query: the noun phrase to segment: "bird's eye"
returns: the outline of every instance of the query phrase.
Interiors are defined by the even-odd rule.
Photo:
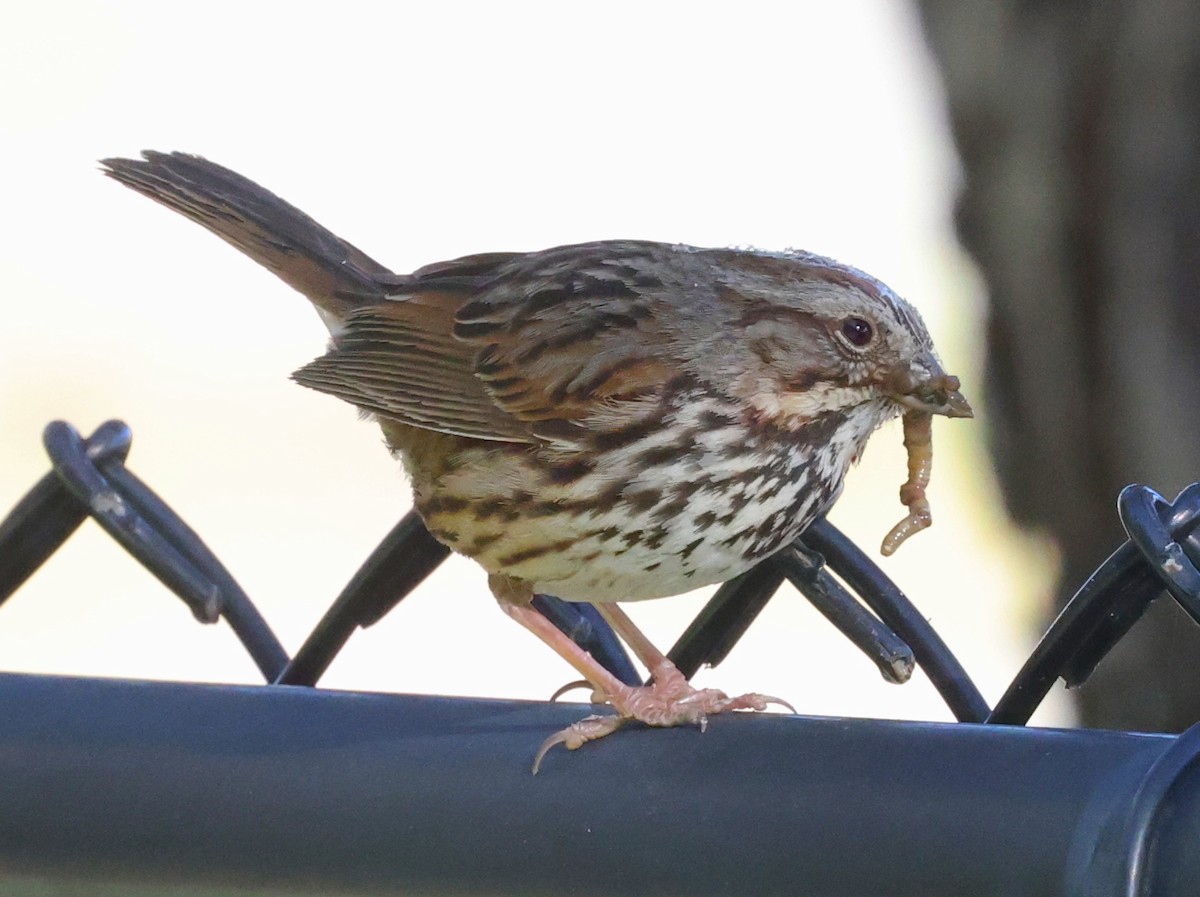
[[[842,322],[841,333],[851,345],[860,348],[866,347],[874,338],[875,332],[871,323],[861,317],[849,317]]]

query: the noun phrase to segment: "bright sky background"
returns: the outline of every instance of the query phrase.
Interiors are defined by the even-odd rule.
[[[199,7],[146,2],[18,4],[5,11],[0,43],[0,514],[47,470],[39,436],[47,420],[65,418],[87,433],[110,416],[128,420],[136,434],[129,464],[205,537],[293,652],[368,552],[408,507],[407,486],[372,425],[359,422],[352,407],[290,384],[287,374],[324,350],[324,329],[301,297],[200,228],[99,176],[95,159],[147,149],[195,151],[256,179],[398,271],[470,252],[529,249],[609,237],[815,250],[869,270],[922,308],[949,370],[960,375],[980,419],[935,422],[937,457],[931,494],[936,524],[882,565],[919,604],[993,702],[1027,655],[1047,588],[1048,551],[1005,525],[981,439],[989,421],[980,388],[981,284],[952,236],[951,209],[959,175],[934,69],[912,9],[896,0],[770,3],[556,4],[206,3]],[[90,523],[0,611],[0,669],[253,683],[258,673],[226,627],[199,627],[181,604]],[[479,568],[454,559],[380,625],[356,635],[322,683],[345,688],[544,698],[573,672],[495,608]],[[948,719],[927,681],[892,687],[792,590],[783,589],[725,664],[697,680],[730,691],[757,690],[786,697],[804,713]],[[898,426],[877,433],[833,519],[872,552],[903,511],[895,495],[905,473]],[[666,648],[704,603],[696,595],[634,605],[632,615]],[[1068,720],[1061,701],[1038,719]]]

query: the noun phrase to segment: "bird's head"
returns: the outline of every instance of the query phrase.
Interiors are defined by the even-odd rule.
[[[805,252],[757,253],[714,251],[725,255],[721,260],[723,296],[734,310],[730,331],[738,334],[737,358],[727,377],[731,392],[773,424],[794,430],[828,415],[847,414],[859,406],[871,406],[881,421],[906,409],[953,417],[972,417],[971,407],[960,391],[959,379],[945,372],[920,314],[884,284],[856,269]]]

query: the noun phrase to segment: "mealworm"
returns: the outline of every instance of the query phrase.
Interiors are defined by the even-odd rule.
[[[910,410],[905,412],[902,419],[903,425],[904,443],[908,460],[908,480],[900,487],[900,500],[909,509],[909,513],[891,529],[882,542],[881,553],[885,556],[890,556],[912,535],[930,526],[932,522],[930,506],[925,491],[929,483],[932,463],[932,415],[927,412]]]

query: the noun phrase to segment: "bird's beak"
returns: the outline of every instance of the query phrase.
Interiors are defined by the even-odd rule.
[[[930,366],[931,373],[926,376],[917,377],[909,373],[892,393],[893,400],[907,408],[953,418],[973,418],[973,409],[961,393],[959,379],[942,371],[936,363]]]

